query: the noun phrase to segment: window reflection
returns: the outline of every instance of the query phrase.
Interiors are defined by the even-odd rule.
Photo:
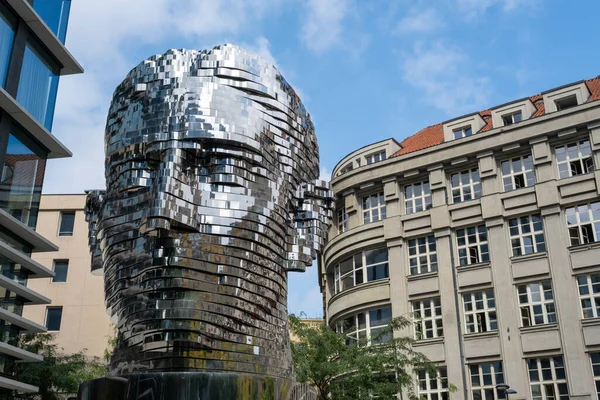
[[[14,22],[12,17],[6,7],[0,2],[0,85],[4,88],[11,53],[14,35]]]
[[[30,41],[26,45],[22,67],[17,94],[17,101],[35,118],[44,126],[49,130],[51,130],[58,84],[58,68],[50,63],[50,58],[40,46]]]
[[[46,161],[18,139],[10,133],[0,183],[0,207],[13,216],[30,227],[35,229],[45,169]]]
[[[60,41],[64,44],[66,35],[69,13],[71,4],[71,0],[34,0],[33,7],[38,14],[44,21],[53,33],[57,36]]]

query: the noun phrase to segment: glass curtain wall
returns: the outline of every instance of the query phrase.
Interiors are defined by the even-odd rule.
[[[57,36],[60,41],[64,44],[65,40],[70,9],[71,4],[71,0],[35,0],[33,3],[33,8],[44,21],[53,33]]]
[[[5,88],[6,79],[12,48],[15,30],[16,21],[7,8],[0,2],[0,85]]]

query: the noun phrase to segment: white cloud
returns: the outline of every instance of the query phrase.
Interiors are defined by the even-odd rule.
[[[457,0],[458,9],[469,19],[475,18],[485,14],[487,10],[495,6],[499,6],[505,12],[512,12],[525,9],[529,9],[538,5],[539,0]]]
[[[341,43],[341,39],[343,28],[343,22],[349,11],[350,5],[350,0],[308,0],[306,4],[307,9],[304,18],[303,25],[301,31],[301,39],[309,50],[319,54],[324,52]]]
[[[486,105],[490,96],[489,79],[484,76],[479,76],[473,69],[471,60],[460,50],[441,42],[437,42],[427,47],[420,43],[415,44],[412,54],[406,55],[402,66],[403,79],[422,93],[419,97],[435,107],[444,111],[450,115],[456,115],[464,112],[477,111]]]
[[[401,20],[398,25],[396,31],[397,33],[414,32],[420,33],[429,32],[440,29],[444,26],[444,22],[440,15],[434,8],[412,7]]]
[[[229,37],[235,38],[253,29],[268,13],[277,11],[281,0],[176,0],[105,0],[73,2],[69,24],[67,47],[85,68],[85,74],[62,77],[60,83],[53,132],[75,155],[70,159],[50,160],[47,167],[44,191],[48,193],[61,193],[80,192],[85,189],[104,187],[104,170],[103,139],[106,114],[114,88],[125,76],[129,70],[151,54],[139,54],[141,48],[157,48],[161,53],[168,49],[162,46],[180,47],[183,40],[199,42],[196,48],[200,49],[227,42]],[[266,38],[259,37],[255,47],[256,51],[269,60],[273,60]]]
[[[331,171],[329,171],[329,169],[325,167],[321,167],[320,171],[320,175],[319,179],[321,180],[330,181],[331,179]]]

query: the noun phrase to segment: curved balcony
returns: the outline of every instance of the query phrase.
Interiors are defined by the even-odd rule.
[[[380,280],[364,283],[334,295],[328,302],[328,320],[332,321],[339,317],[341,313],[349,313],[364,305],[390,301],[390,280],[388,278]]]

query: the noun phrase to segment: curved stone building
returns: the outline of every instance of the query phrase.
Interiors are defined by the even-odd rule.
[[[417,393],[427,399],[499,399],[506,395],[500,384],[511,385],[510,399],[599,399],[600,386],[600,100],[600,77],[571,84],[425,128],[401,142],[390,139],[362,147],[343,158],[333,170],[332,189],[336,197],[336,218],[325,250],[321,283],[326,299],[326,321],[332,328],[349,324],[348,342],[357,337],[368,337],[395,316],[410,316],[415,322],[408,333],[417,340],[415,347],[438,365],[440,374],[459,389],[449,394],[445,380],[420,373],[414,378]]]

